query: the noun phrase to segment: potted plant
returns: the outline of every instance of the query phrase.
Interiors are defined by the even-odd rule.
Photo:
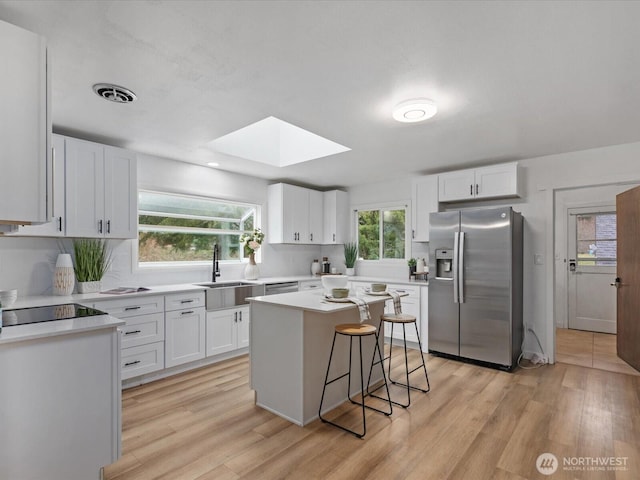
[[[108,249],[105,241],[100,239],[74,239],[73,244],[74,258],[75,264],[74,268],[76,277],[78,284],[78,293],[88,293],[99,292],[101,289],[101,280],[111,265],[111,253]]]
[[[346,269],[346,275],[355,275],[355,264],[357,260],[358,256],[358,245],[354,242],[349,243],[344,243],[344,253]]]
[[[417,262],[416,258],[410,258],[407,263],[408,263],[409,269],[409,274],[411,275],[415,273],[416,271]]]
[[[255,260],[255,253],[260,247],[264,239],[264,233],[258,228],[251,233],[245,233],[240,236],[240,242],[244,244],[244,254],[249,256],[249,262],[245,268],[245,278],[251,280],[257,279],[259,275],[259,269]]]

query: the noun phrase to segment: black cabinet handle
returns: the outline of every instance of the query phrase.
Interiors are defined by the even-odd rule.
[[[240,310],[239,315],[239,321],[242,322],[242,313]]]
[[[334,232],[333,236],[333,240],[335,243],[336,239],[336,235]]]
[[[110,234],[111,232],[110,233],[111,228],[110,230],[111,221],[109,220],[107,220],[106,224],[107,228],[107,232],[105,233]]]
[[[479,193],[479,186],[480,185],[476,184],[476,189],[475,187],[476,192],[475,192],[477,196]]]
[[[103,219],[99,220],[98,225],[98,233],[103,233],[103,220],[101,220]]]
[[[313,241],[313,233],[311,233],[310,236],[310,241]]]
[[[141,333],[141,330],[134,330],[132,331],[128,331],[123,334],[127,335],[136,334]]]
[[[125,363],[124,366],[126,367],[131,366],[142,362],[140,360],[136,360],[134,361]]]
[[[135,306],[133,307],[125,307],[124,310],[126,311],[137,310],[141,308],[140,306]]]
[[[470,195],[473,195],[473,186],[471,183],[470,188]]]
[[[234,322],[237,323],[238,319],[238,312],[235,312],[234,315]]]
[[[192,314],[195,312],[192,310],[188,311],[185,311],[181,312],[181,315],[185,315]]]
[[[58,231],[62,232],[62,217],[58,217]]]
[[[195,302],[194,301],[193,299],[189,299],[187,300],[181,300],[181,302],[179,303],[183,304]]]

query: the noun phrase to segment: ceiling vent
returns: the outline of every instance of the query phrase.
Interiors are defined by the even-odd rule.
[[[101,97],[107,100],[118,103],[131,103],[136,100],[137,96],[129,89],[117,85],[102,83],[93,85],[94,92]]]

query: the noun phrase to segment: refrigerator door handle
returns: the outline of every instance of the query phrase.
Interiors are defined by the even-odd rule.
[[[453,266],[452,264],[453,272],[453,299],[454,303],[459,303],[459,295],[458,286],[459,288],[458,279],[458,263],[459,241],[459,232],[454,232],[454,238],[453,261]]]
[[[456,253],[458,257],[458,267],[459,269],[457,277],[458,281],[458,293],[459,303],[465,303],[464,294],[464,250],[465,236],[465,232],[459,232],[459,247]]]

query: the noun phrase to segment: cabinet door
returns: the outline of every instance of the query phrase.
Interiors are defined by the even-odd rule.
[[[337,190],[332,191],[324,192],[323,197],[324,222],[323,231],[324,244],[343,244],[348,241],[349,235],[349,216],[348,193]]]
[[[250,342],[250,307],[244,307],[238,310],[237,337],[237,349],[241,348],[248,347]]]
[[[413,240],[424,242],[429,241],[429,214],[438,211],[438,175],[433,175],[416,178],[413,182],[412,189],[412,218]]]
[[[104,147],[104,230],[105,236],[111,238],[137,238],[137,183],[136,156],[134,152],[114,147]]]
[[[474,191],[475,181],[474,170],[461,170],[438,175],[438,198],[440,202],[446,202],[471,199],[474,197]]]
[[[237,310],[220,310],[222,311],[207,312],[206,317],[206,356],[211,356],[235,350],[237,343],[237,332],[238,314]]]
[[[67,214],[66,231],[67,236],[74,237],[103,237],[105,228],[103,216],[104,210],[104,147],[98,144],[70,138],[66,138],[66,169],[65,176],[66,190],[65,201]]]
[[[0,176],[0,220],[44,223],[50,221],[50,188],[47,172],[50,167],[51,156],[49,151],[51,130],[48,102],[47,53],[46,44],[43,38],[31,32],[5,22],[0,21],[0,56],[2,60],[2,75],[0,75],[0,97],[3,113],[0,117],[0,144],[2,148],[2,172]]]
[[[287,184],[283,184],[283,243],[308,243],[308,229],[309,223],[308,219],[309,209],[309,193],[308,189]]]
[[[308,224],[308,235],[303,239],[303,243],[320,244],[323,242],[323,225],[324,221],[323,214],[323,193],[319,191],[308,189],[308,201],[309,209],[306,216]]]
[[[66,217],[65,210],[65,137],[58,135],[52,135],[52,170],[53,174],[51,179],[52,189],[51,195],[52,201],[52,221],[38,225],[20,226],[15,235],[25,236],[60,237],[65,235],[65,221]]]
[[[476,198],[490,198],[511,196],[515,196],[519,195],[518,186],[517,163],[510,163],[475,169],[476,193]]]
[[[205,308],[195,308],[187,310],[167,312],[165,315],[165,363],[167,368],[197,360],[205,357]]]

